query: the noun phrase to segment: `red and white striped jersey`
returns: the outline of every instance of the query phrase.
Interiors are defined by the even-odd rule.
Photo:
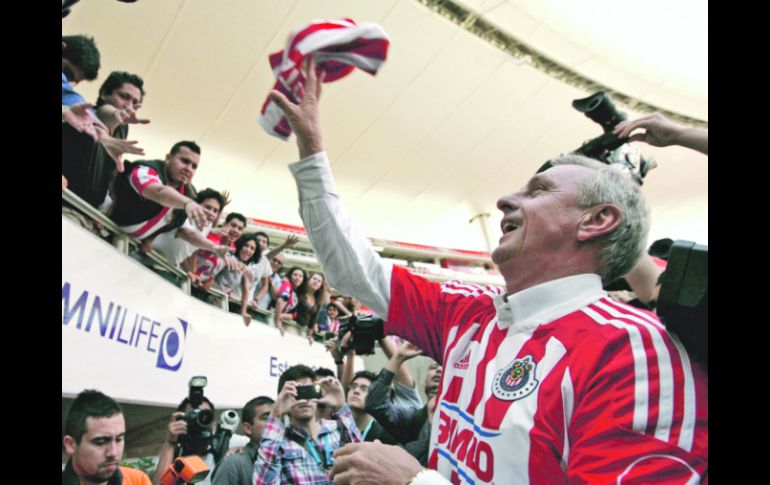
[[[217,275],[226,265],[225,261],[214,253],[210,251],[202,249],[198,249],[193,255],[196,259],[196,269],[194,273],[198,276],[201,283],[206,281]],[[222,244],[222,237],[219,233],[213,232],[209,232],[207,238],[217,245]],[[234,243],[230,241],[230,247],[234,249]]]
[[[591,483],[697,483],[707,470],[708,422],[707,377],[690,362],[682,346],[670,337],[654,315],[608,299],[597,274],[582,274],[550,281],[504,298],[501,289],[451,282],[440,285],[383,262],[364,235],[357,231],[336,190],[326,153],[319,152],[289,166],[298,186],[301,218],[331,286],[354,296],[386,320],[385,330],[411,341],[444,366],[437,409],[432,422],[430,466],[454,483],[528,484]],[[441,483],[444,479],[432,472],[418,476],[413,484]]]
[[[444,366],[439,403],[432,425],[430,466],[456,483],[697,483],[707,468],[707,390],[705,377],[691,364],[684,349],[671,337],[653,314],[607,299],[597,275],[580,275],[549,282],[520,292],[505,300],[500,289],[453,282],[437,284],[394,266],[386,331],[409,339]]]
[[[168,207],[162,206],[158,213],[149,220],[127,226],[120,226],[120,228],[131,236],[140,239],[144,239],[150,236],[171,222],[173,214],[172,210]],[[164,185],[157,173],[153,168],[145,165],[137,165],[132,172],[129,178],[129,182],[131,186],[139,195],[143,195],[144,190],[149,186],[155,184]]]

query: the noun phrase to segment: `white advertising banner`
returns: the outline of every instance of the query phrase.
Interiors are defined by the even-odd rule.
[[[158,405],[176,406],[187,394],[189,377],[201,374],[209,379],[204,393],[220,408],[239,407],[257,395],[276,396],[279,375],[284,369],[296,364],[335,369],[333,360],[320,343],[308,344],[307,338],[288,334],[282,338],[276,328],[255,321],[246,328],[241,317],[195,299],[66,218],[62,216],[62,395],[70,397],[87,388],[97,389],[120,401]],[[363,368],[361,359],[357,358],[356,369]]]

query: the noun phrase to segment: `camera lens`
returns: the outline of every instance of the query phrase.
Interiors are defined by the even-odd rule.
[[[208,427],[213,422],[214,418],[214,414],[211,410],[205,409],[199,409],[196,418],[196,423],[201,427]]]

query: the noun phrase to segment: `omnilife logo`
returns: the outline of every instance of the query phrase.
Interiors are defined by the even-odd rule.
[[[62,323],[64,327],[74,331],[90,332],[110,341],[116,345],[126,345],[146,354],[158,354],[154,357],[156,367],[172,371],[178,371],[182,364],[188,327],[188,323],[180,318],[170,321],[163,322],[137,311],[130,311],[128,307],[119,303],[103,300],[99,295],[87,290],[75,290],[69,282],[64,282],[62,288]]]

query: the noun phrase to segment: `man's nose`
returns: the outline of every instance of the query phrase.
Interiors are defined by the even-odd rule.
[[[106,451],[107,457],[107,458],[112,459],[116,458],[119,453],[119,446],[120,446],[117,442],[113,441],[107,445]]]
[[[509,194],[498,199],[496,206],[500,211],[505,212],[515,210],[518,206],[515,194]]]

